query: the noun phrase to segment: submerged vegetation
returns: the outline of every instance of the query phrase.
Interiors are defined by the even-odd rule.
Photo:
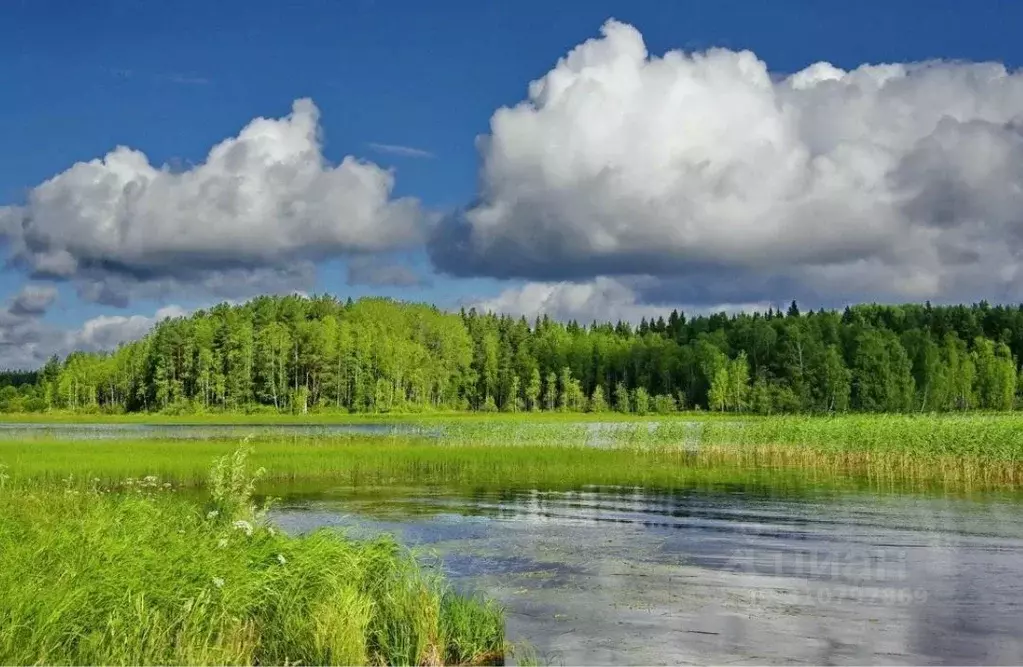
[[[0,379],[0,412],[48,411],[189,414],[216,412],[250,413],[484,411],[664,413],[696,409],[735,413],[935,412],[1014,409],[1019,401],[1018,364],[1023,355],[1023,306],[853,306],[841,312],[801,312],[795,303],[785,312],[687,317],[678,311],[634,327],[626,323],[563,324],[541,317],[534,322],[478,312],[446,313],[429,306],[376,299],[342,302],[331,296],[312,297],[260,297],[242,305],[222,305],[158,323],[149,334],[110,353],[74,353],[63,360],[54,358],[35,374],[18,373]]]
[[[59,484],[27,479],[14,467],[0,472],[0,664],[455,664],[500,661],[504,650],[503,613],[487,601],[457,594],[388,537],[360,543],[328,529],[297,537],[278,533],[248,499],[255,482],[246,472],[243,454],[221,458],[208,483],[212,498],[204,507],[154,476],[126,480],[112,491],[104,481],[91,478]]]

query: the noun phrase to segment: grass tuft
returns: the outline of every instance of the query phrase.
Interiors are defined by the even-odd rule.
[[[247,452],[241,450],[217,461],[210,478],[212,498],[206,507],[187,499],[153,475],[129,480],[114,493],[93,480],[85,487],[72,479],[65,485],[0,483],[0,664],[452,664],[501,660],[504,649],[502,613],[488,602],[448,591],[439,576],[422,570],[413,556],[388,537],[356,542],[328,529],[297,537],[276,531],[250,499],[255,481],[246,466]]]

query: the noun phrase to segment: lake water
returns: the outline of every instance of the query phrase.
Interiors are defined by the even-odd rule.
[[[460,426],[459,422],[415,421],[364,422],[248,424],[174,423],[153,424],[139,423],[56,423],[0,422],[0,440],[19,440],[41,438],[64,440],[161,439],[177,440],[242,439],[248,436],[298,438],[334,437],[355,435],[372,436],[403,436],[441,438],[453,430],[457,432]],[[654,432],[660,423],[656,419],[643,422],[565,422],[555,425],[562,437],[573,443],[596,447],[616,446],[615,433],[624,430]],[[551,425],[542,423],[515,422],[506,424],[506,430],[500,431],[508,444],[529,441],[532,435],[541,435],[549,442]],[[700,422],[672,421],[673,426],[683,428],[673,432],[680,436],[676,444],[693,448],[698,438]]]
[[[790,497],[740,489],[659,493],[630,489],[592,489],[576,492],[517,492],[458,495],[420,490],[328,490],[316,497],[291,497],[278,507],[274,519],[286,530],[299,532],[325,526],[346,528],[357,536],[389,531],[438,561],[460,588],[480,590],[506,605],[510,641],[529,641],[543,661],[558,664],[802,663],[813,664],[1023,663],[1023,506],[1012,502],[914,497],[856,496]]]
[[[432,430],[406,423],[400,423],[272,424],[188,424],[180,423],[158,424],[128,423],[0,423],[0,439],[13,439],[37,437],[46,437],[65,440],[125,439],[202,439],[243,438],[249,435],[273,435],[303,437],[316,437],[346,435],[389,435],[393,434],[430,435]]]

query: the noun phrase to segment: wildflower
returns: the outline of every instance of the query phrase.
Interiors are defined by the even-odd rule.
[[[251,523],[247,521],[243,520],[237,520],[232,524],[235,529],[241,530],[245,532],[246,536],[251,536],[253,533],[253,527]]]
[[[211,520],[218,517],[220,512],[216,510],[212,510],[207,513],[206,518],[207,520]]]
[[[143,481],[147,483],[153,483],[157,482],[157,477],[155,476],[150,475],[145,477],[144,477]]]
[[[224,586],[225,580],[220,577],[213,577],[212,582],[216,588],[220,589]]]
[[[267,531],[271,537],[276,535],[276,529],[271,526],[267,528]]]
[[[166,481],[163,485],[163,486],[164,489],[168,489],[172,487],[171,483],[167,482]]]
[[[278,562],[282,565],[286,565],[287,561],[283,554],[278,554],[277,557]]]

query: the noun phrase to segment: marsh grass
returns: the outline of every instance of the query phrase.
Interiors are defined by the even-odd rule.
[[[687,421],[675,419],[628,422],[534,422],[518,419],[409,422],[416,434],[290,436],[253,432],[256,449],[252,462],[269,470],[259,485],[260,493],[301,486],[434,486],[495,489],[508,488],[570,489],[590,485],[625,485],[662,488],[739,483],[798,489],[823,486],[891,491],[936,490],[942,492],[1017,491],[1023,481],[1023,418],[1014,415],[779,417]],[[96,478],[109,486],[126,478],[153,475],[193,489],[207,485],[206,461],[233,451],[235,440],[133,440],[67,441],[45,438],[0,442],[0,465],[7,464],[10,479],[54,482],[72,475],[79,480]]]
[[[0,482],[0,664],[448,664],[497,661],[504,655],[503,613],[489,602],[455,593],[388,537],[358,542],[326,529],[296,538],[276,531],[249,499],[256,482],[246,471],[246,455],[243,450],[218,461],[209,481],[213,493],[206,507],[191,501],[154,476],[131,479],[112,492],[97,479],[69,479],[59,485],[10,477]]]

